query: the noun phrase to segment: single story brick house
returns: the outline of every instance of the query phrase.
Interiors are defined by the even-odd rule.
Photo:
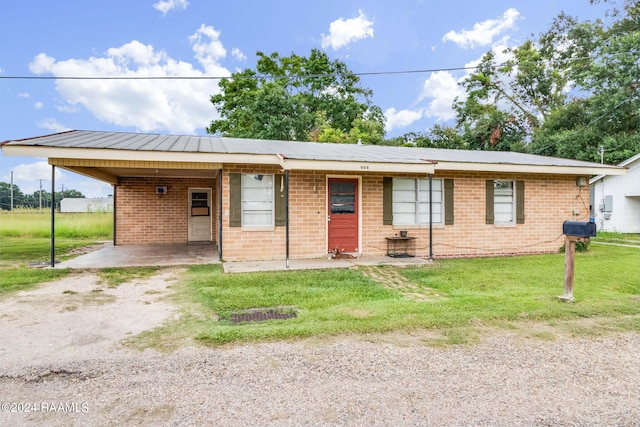
[[[510,152],[474,151],[225,138],[210,136],[182,136],[90,131],[70,131],[56,134],[2,143],[3,155],[45,157],[53,165],[110,183],[114,186],[115,245],[211,242],[217,246],[220,258],[228,261],[320,258],[335,250],[362,256],[391,254],[438,258],[527,254],[555,252],[562,244],[562,223],[566,220],[589,220],[589,175],[623,175],[627,170],[622,167]]]

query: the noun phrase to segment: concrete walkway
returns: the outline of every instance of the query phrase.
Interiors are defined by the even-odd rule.
[[[359,265],[384,265],[407,266],[429,265],[431,261],[421,258],[394,258],[383,256],[373,256],[351,259],[330,259],[324,258],[320,259],[290,260],[288,268],[285,260],[269,261],[259,261],[227,262],[223,263],[223,268],[225,273],[239,273],[265,271],[276,271],[299,270],[318,269],[341,268],[350,268]]]
[[[110,244],[103,248],[56,264],[54,268],[89,269],[95,269],[117,267],[144,266],[164,266],[179,265],[212,264],[220,263],[218,253],[214,244],[171,244],[151,245],[117,246]]]

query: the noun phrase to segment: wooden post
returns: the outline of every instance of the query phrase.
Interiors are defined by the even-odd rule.
[[[565,241],[565,266],[564,289],[564,294],[558,297],[561,301],[568,302],[574,301],[573,292],[575,259],[576,243],[579,239],[578,237],[570,236],[566,236]]]

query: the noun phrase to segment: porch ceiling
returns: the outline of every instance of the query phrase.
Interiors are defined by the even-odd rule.
[[[72,159],[50,158],[49,163],[56,166],[90,177],[113,184],[117,184],[120,177],[149,177],[172,178],[216,178],[218,171],[222,165],[218,163],[180,162],[121,160],[87,159]]]

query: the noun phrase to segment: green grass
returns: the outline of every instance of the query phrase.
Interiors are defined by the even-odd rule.
[[[29,264],[49,263],[51,258],[50,253],[50,213],[46,211],[40,212],[36,210],[17,210],[12,212],[0,211],[0,295],[5,295],[11,292],[30,288],[40,283],[56,279],[69,274],[69,270],[57,270],[28,268]],[[56,260],[63,260],[70,257],[69,253],[77,248],[94,244],[100,240],[108,240],[112,238],[112,214],[98,213],[85,214],[56,214],[56,233],[55,237],[56,253]]]
[[[640,245],[640,234],[634,233],[606,232],[597,232],[597,237],[590,239],[594,242],[619,243],[627,244]]]
[[[176,287],[176,298],[189,307],[182,319],[141,336],[138,344],[160,347],[171,346],[171,342],[193,339],[212,345],[239,342],[273,340],[358,333],[381,333],[393,331],[435,330],[437,336],[429,342],[434,345],[474,343],[483,327],[517,329],[528,323],[573,325],[575,334],[585,334],[587,330],[639,330],[640,249],[602,245],[576,257],[576,271],[573,303],[561,303],[557,297],[563,293],[564,259],[563,254],[502,258],[445,260],[436,266],[398,269],[407,279],[420,286],[432,288],[446,298],[433,302],[416,302],[384,287],[356,270],[338,270],[236,274],[224,274],[218,265],[193,266]],[[239,324],[223,321],[232,310],[294,305],[298,310],[298,318]],[[534,330],[529,336],[548,337],[548,332]],[[586,320],[594,322],[589,328],[579,325]]]
[[[58,279],[65,276],[69,273],[69,270],[63,269],[58,270],[52,269],[2,269],[0,272],[0,297],[10,293],[31,288],[40,283]]]
[[[31,264],[50,262],[50,239],[39,237],[28,238],[18,237],[0,237],[0,268],[27,266]],[[56,238],[55,242],[56,252],[56,260],[61,260],[69,258],[69,253],[75,249],[99,243],[96,240],[83,238]]]
[[[81,238],[106,240],[112,239],[113,231],[113,213],[69,213],[63,214],[57,213],[55,217],[55,238]],[[50,212],[40,212],[33,210],[25,210],[21,211],[7,212],[0,213],[0,237],[38,237],[45,238],[50,236],[51,228],[51,219]]]

